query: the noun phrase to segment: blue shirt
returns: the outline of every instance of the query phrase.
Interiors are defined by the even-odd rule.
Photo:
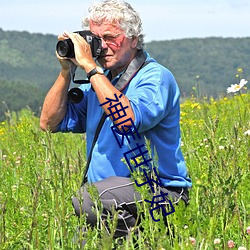
[[[132,170],[128,164],[130,159],[138,154],[140,145],[146,145],[145,137],[150,142],[152,163],[158,162],[156,167],[163,186],[186,187],[191,187],[191,181],[187,176],[187,170],[181,150],[180,126],[179,122],[180,116],[179,89],[175,80],[171,72],[147,55],[148,64],[140,70],[137,73],[123,92],[130,101],[135,117],[134,123],[136,132],[140,135],[138,136],[132,134],[126,137],[118,134],[114,135],[112,131],[113,121],[107,116],[93,151],[88,173],[88,182],[94,182],[99,181],[111,176],[118,176],[129,177]],[[90,84],[85,84],[80,86],[84,94],[83,100],[77,104],[68,102],[67,113],[63,120],[58,127],[58,131],[81,133],[86,132],[87,144],[87,156],[89,154],[96,129],[103,112],[97,97]],[[111,83],[115,85],[120,76],[119,74]],[[122,146],[117,143],[116,136],[119,140],[124,139]],[[149,158],[149,153],[143,155]],[[144,153],[146,149],[141,149]]]

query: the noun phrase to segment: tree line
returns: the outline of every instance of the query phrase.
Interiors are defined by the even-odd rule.
[[[226,88],[232,84],[237,83],[240,78],[250,79],[250,38],[228,38],[210,37],[201,39],[196,38],[160,41],[154,41],[145,44],[146,51],[160,63],[167,67],[174,75],[180,88],[182,97],[184,98],[194,95],[198,97],[207,96],[212,96],[216,98],[226,93]],[[60,68],[55,55],[55,47],[58,39],[54,35],[13,31],[5,31],[0,28],[0,116],[0,120],[4,119],[5,113],[8,109],[11,111],[17,111],[25,107],[30,107],[38,116],[44,98],[48,90],[52,85],[56,78]]]

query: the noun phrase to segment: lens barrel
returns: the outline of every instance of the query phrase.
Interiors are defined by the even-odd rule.
[[[68,95],[68,101],[72,102],[73,103],[79,103],[83,100],[84,96],[83,91],[81,89],[77,88],[73,88],[69,90]]]
[[[74,58],[75,56],[74,50],[74,46],[71,40],[69,39],[65,39],[67,40],[58,41],[57,45],[56,46],[56,50],[59,56],[63,57]]]

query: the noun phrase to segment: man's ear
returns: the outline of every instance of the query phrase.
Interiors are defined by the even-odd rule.
[[[132,37],[131,47],[134,48],[136,48],[138,41],[138,37]]]

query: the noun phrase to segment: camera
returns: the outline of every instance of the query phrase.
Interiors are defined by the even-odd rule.
[[[90,45],[92,54],[93,57],[97,58],[100,54],[102,50],[102,44],[101,39],[94,35],[91,31],[87,30],[83,30],[85,31],[79,31],[73,32],[80,34],[87,42]],[[56,50],[59,56],[64,57],[70,58],[74,58],[75,57],[74,46],[73,41],[72,43],[71,39],[67,39],[58,41],[56,46]]]

